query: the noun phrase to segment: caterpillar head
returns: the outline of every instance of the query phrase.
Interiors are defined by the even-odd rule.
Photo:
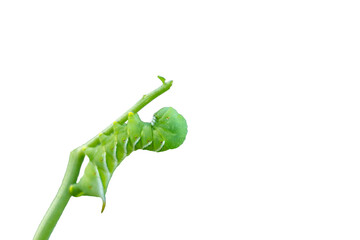
[[[186,121],[182,115],[177,112],[174,108],[170,107],[164,107],[155,113],[152,123],[154,131],[158,131],[160,135],[164,138],[165,142],[163,148],[160,150],[163,151],[179,147],[184,141],[186,137],[187,133],[187,125]]]

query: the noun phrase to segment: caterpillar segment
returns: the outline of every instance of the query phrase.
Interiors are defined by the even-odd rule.
[[[156,112],[151,123],[143,122],[140,118],[137,113],[128,112],[128,120],[126,124],[113,123],[113,129],[112,133],[108,135],[101,133],[98,137],[99,141],[98,145],[90,147],[83,147],[83,151],[88,158],[89,162],[85,169],[84,174],[78,182],[70,186],[70,194],[75,197],[82,196],[90,196],[99,197],[103,200],[102,213],[106,204],[106,199],[105,195],[111,178],[115,170],[123,160],[135,150],[141,149],[158,152],[167,151],[165,150],[176,148],[184,142],[187,132],[187,124],[185,119],[174,109],[170,107],[165,107]]]

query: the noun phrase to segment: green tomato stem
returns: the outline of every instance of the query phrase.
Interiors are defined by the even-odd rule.
[[[74,150],[70,154],[68,165],[61,185],[53,201],[48,209],[39,226],[34,236],[34,240],[44,240],[49,238],[69,200],[71,196],[69,190],[69,186],[74,183],[75,183],[79,174],[80,169],[85,156],[82,151]]]
[[[128,118],[128,113],[131,112],[136,113],[139,111],[149,103],[156,98],[168,90],[169,90],[172,85],[173,81],[169,81],[167,82],[163,82],[163,83],[160,87],[145,95],[133,106],[129,109],[121,116],[115,121],[119,123],[120,124],[122,124],[126,122]],[[99,144],[99,140],[98,135],[93,138],[83,145],[80,147],[91,147],[95,146]],[[113,124],[111,124],[101,132],[108,135],[109,134],[113,131],[113,127],[112,129]]]
[[[53,201],[44,216],[37,230],[33,239],[36,240],[47,240],[50,236],[53,231],[67,204],[71,197],[69,190],[70,185],[76,183],[85,155],[83,151],[83,146],[93,146],[99,144],[99,139],[97,135],[86,143],[72,151],[70,154],[68,165],[61,185]],[[115,121],[121,124],[126,122],[128,117],[128,113],[131,112],[135,113],[139,111],[149,103],[157,97],[169,90],[172,85],[172,81],[166,82],[162,80],[163,84],[161,86],[148,94],[143,96],[137,103]],[[101,133],[107,134],[111,133],[112,129],[112,124],[104,129]]]

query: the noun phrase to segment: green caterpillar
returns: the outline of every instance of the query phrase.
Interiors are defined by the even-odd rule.
[[[127,124],[121,124],[114,122],[111,129],[108,134],[99,133],[98,140],[94,146],[85,146],[82,149],[89,159],[89,162],[82,177],[79,182],[70,186],[70,194],[75,197],[82,196],[91,196],[100,197],[103,202],[102,211],[104,210],[106,202],[105,196],[109,182],[114,171],[126,156],[130,155],[134,150],[142,149],[151,151],[160,152],[176,148],[184,142],[187,132],[187,123],[183,116],[179,114],[176,110],[170,107],[164,107],[155,113],[151,123],[141,121],[137,113],[128,112],[128,119]]]
[[[176,110],[170,107],[165,107],[156,112],[151,123],[142,122],[137,113],[139,111],[153,100],[165,92],[169,90],[174,81],[166,81],[164,77],[158,76],[162,83],[162,85],[149,93],[145,95],[111,125],[106,128],[98,135],[91,139],[87,142],[71,151],[68,163],[62,183],[53,201],[44,216],[34,236],[34,240],[48,240],[51,234],[62,214],[68,202],[72,196],[92,196],[99,197],[103,200],[102,213],[106,203],[105,195],[107,191],[110,180],[115,170],[127,155],[136,150],[141,149],[159,152],[179,147],[184,141],[187,133],[187,123],[183,116],[179,114]],[[79,173],[85,156],[88,156],[89,162],[85,169],[84,175],[78,180]]]

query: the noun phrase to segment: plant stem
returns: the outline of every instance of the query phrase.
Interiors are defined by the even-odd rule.
[[[45,240],[49,238],[69,200],[71,196],[69,190],[69,186],[74,183],[75,183],[79,174],[80,169],[85,156],[82,151],[74,150],[70,154],[68,165],[61,185],[53,201],[48,209],[39,226],[34,236],[34,240]]]
[[[36,240],[48,240],[51,234],[63,212],[71,196],[69,190],[70,185],[76,183],[85,155],[82,149],[85,146],[93,146],[99,143],[98,135],[97,135],[85,144],[72,151],[70,154],[68,165],[61,185],[56,196],[48,209],[39,226],[37,230],[33,239]],[[119,118],[115,121],[121,124],[125,123],[127,121],[128,113],[131,112],[136,113],[157,97],[169,90],[172,85],[172,81],[166,82],[162,80],[163,84],[158,88],[148,94],[143,96],[136,104],[127,111]],[[101,132],[105,134],[108,134],[112,132],[112,125],[110,125]]]
[[[128,113],[131,112],[136,113],[139,111],[149,103],[156,98],[168,90],[169,90],[172,85],[173,81],[169,81],[167,82],[163,82],[163,83],[160,87],[145,95],[133,106],[129,109],[121,116],[115,121],[121,124],[122,124],[126,122],[128,117]],[[97,135],[82,146],[83,147],[85,146],[92,147],[98,144],[99,142],[98,135]],[[110,134],[113,130],[112,125],[113,127],[113,123],[106,128],[101,132],[105,134]]]

